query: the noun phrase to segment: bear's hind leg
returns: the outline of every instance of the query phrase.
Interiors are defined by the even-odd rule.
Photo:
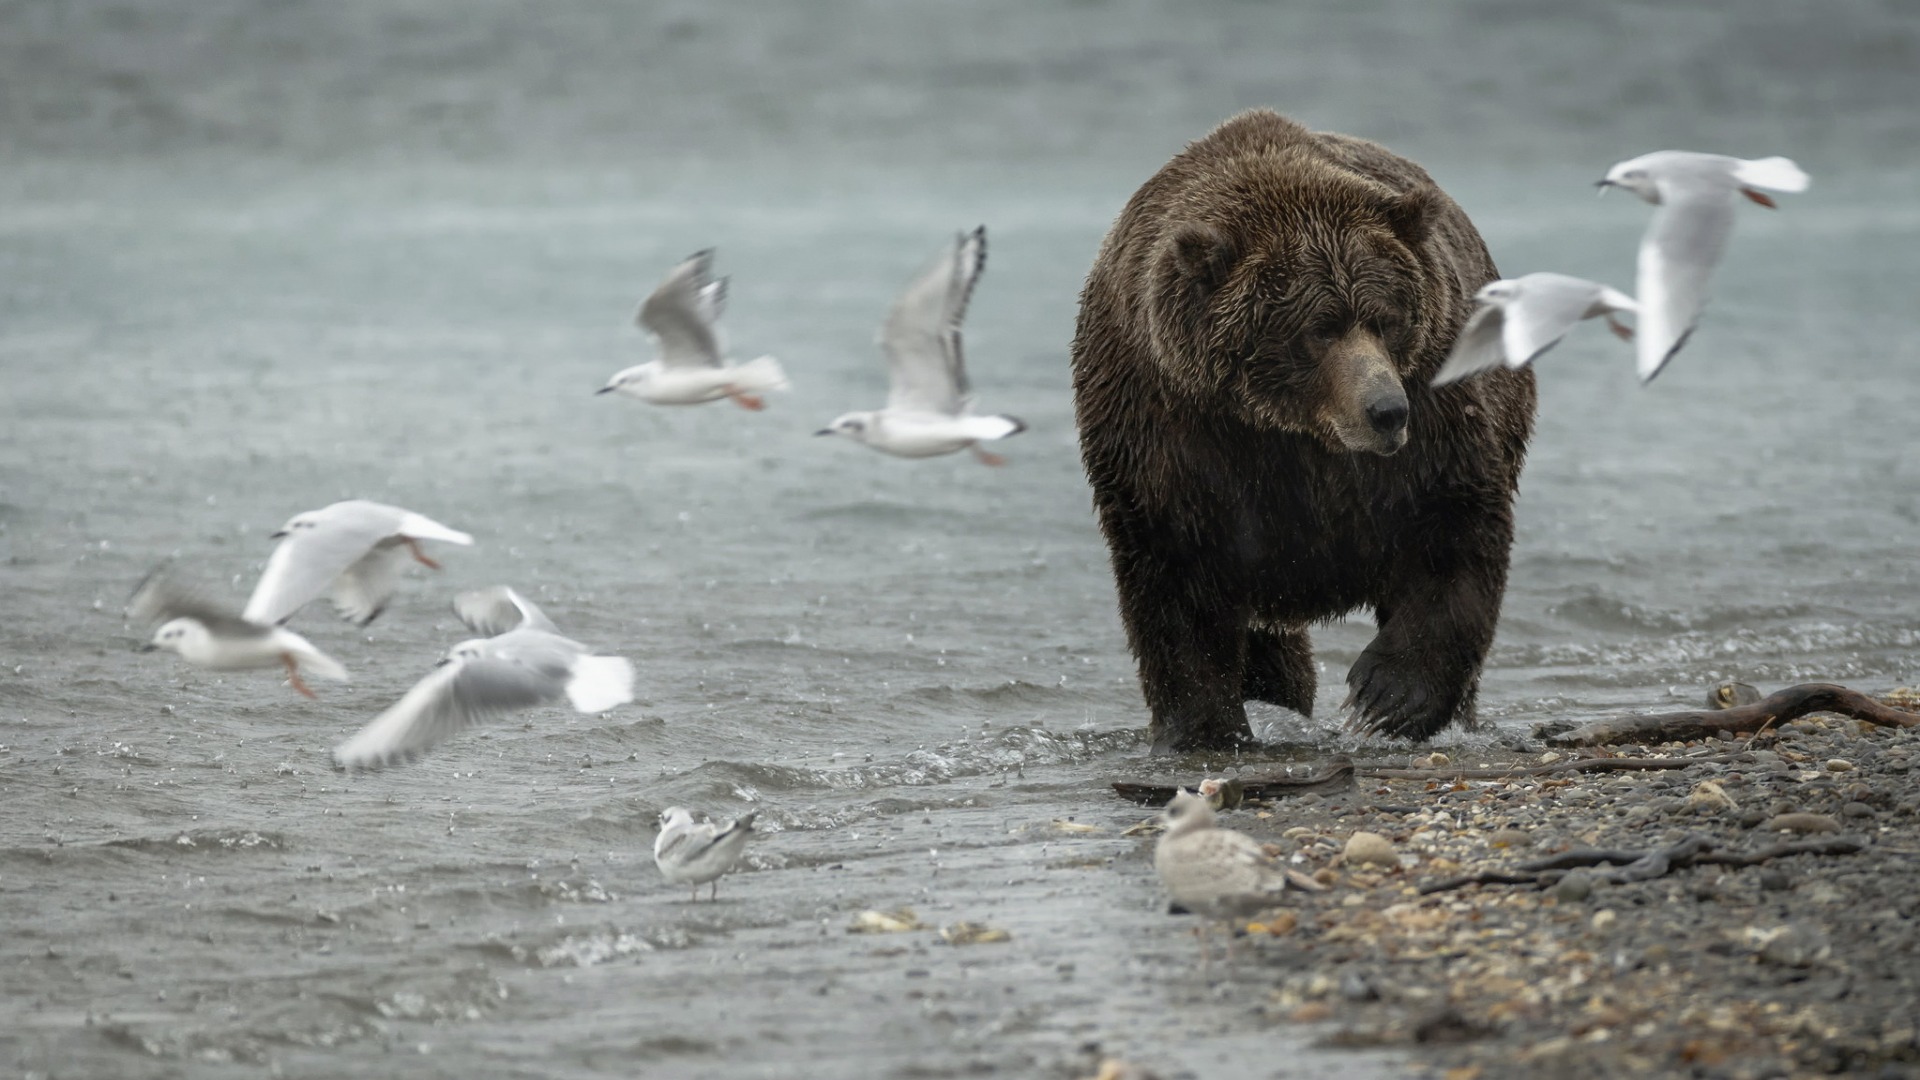
[[[1310,637],[1305,627],[1264,628],[1255,626],[1247,631],[1246,658],[1242,681],[1242,697],[1247,700],[1256,700],[1287,708],[1311,717],[1317,681]]]

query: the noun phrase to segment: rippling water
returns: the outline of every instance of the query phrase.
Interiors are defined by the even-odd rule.
[[[1187,15],[1124,3],[971,7],[556,8],[539,18],[501,6],[15,6],[0,16],[0,141],[0,553],[0,898],[9,928],[1,1044],[28,1074],[388,1072],[555,1075],[928,1075],[1059,1072],[1089,1041],[1172,1070],[1313,1068],[1257,1011],[1259,995],[1204,990],[1182,924],[1160,916],[1148,861],[1104,782],[1172,767],[1144,759],[1142,708],[1074,445],[1066,357],[1079,281],[1120,201],[1171,152],[1238,107],[1266,103],[1424,160],[1477,221],[1506,272],[1551,268],[1628,285],[1644,205],[1586,193],[1609,161],[1666,144],[1798,157],[1816,183],[1773,214],[1746,207],[1706,325],[1652,387],[1636,386],[1627,351],[1589,326],[1546,357],[1506,609],[1482,691],[1483,715],[1503,727],[1695,700],[1714,679],[1904,683],[1915,671],[1916,379],[1915,26],[1892,5],[1842,4],[1815,20],[1794,6],[1624,8],[1555,22],[1510,4],[1370,5],[1339,16],[1222,3]],[[362,632],[312,610],[299,626],[355,675],[308,703],[267,673],[205,674],[135,648],[120,611],[132,582],[167,556],[243,598],[285,517],[348,496],[394,501],[477,535]],[[549,710],[463,738],[413,768],[351,778],[328,770],[326,749],[395,698],[463,633],[446,607],[452,591],[499,581],[533,595],[572,637],[635,659],[641,700],[602,719]],[[983,407],[1029,420],[998,471],[964,458],[899,462],[809,432],[885,394],[872,330],[894,291],[954,230],[989,225],[989,267],[971,310],[967,347]],[[734,282],[728,329],[739,354],[778,353],[796,382],[765,411],[651,409],[591,392],[644,351],[627,314],[667,265],[710,244]],[[724,816],[757,805],[767,835],[715,905],[690,905],[648,865],[654,814],[676,801]],[[1345,669],[1372,631],[1362,618],[1321,629],[1321,720],[1257,711],[1265,735],[1306,755],[1326,750]],[[1015,948],[847,937],[854,912],[910,904],[931,924],[981,920],[1013,931]]]

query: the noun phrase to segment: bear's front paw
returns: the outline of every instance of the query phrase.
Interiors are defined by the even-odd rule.
[[[1440,732],[1453,720],[1460,701],[1461,691],[1448,687],[1414,665],[1369,647],[1356,661],[1346,677],[1351,691],[1345,705],[1354,715],[1347,728],[1357,733],[1423,740]]]

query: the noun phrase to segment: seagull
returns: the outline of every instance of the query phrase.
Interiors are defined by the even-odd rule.
[[[1007,415],[972,416],[972,400],[962,352],[961,325],[972,292],[985,263],[985,226],[958,236],[952,249],[936,258],[896,300],[877,338],[889,361],[890,393],[885,409],[845,413],[815,435],[843,435],[875,449],[901,457],[924,458],[971,448],[981,463],[998,467],[1005,459],[981,448],[979,442],[1001,439],[1026,430],[1025,422]]]
[[[1639,307],[1633,298],[1605,285],[1557,273],[1539,272],[1512,279],[1494,281],[1482,287],[1474,297],[1478,306],[1457,337],[1450,356],[1431,384],[1438,387],[1492,367],[1522,368],[1559,342],[1579,321],[1603,315],[1614,335],[1632,341],[1633,331],[1615,319],[1616,312],[1636,313]]]
[[[1637,365],[1642,382],[1650,381],[1685,343],[1695,325],[1707,296],[1707,278],[1720,259],[1733,224],[1735,193],[1770,209],[1778,206],[1762,189],[1799,193],[1809,186],[1809,176],[1785,156],[1752,160],[1686,151],[1661,151],[1618,162],[1596,184],[1603,195],[1609,187],[1624,188],[1657,208],[1639,249],[1636,291],[1639,304]]]
[[[295,516],[271,536],[281,540],[245,608],[243,618],[261,624],[282,624],[301,608],[323,594],[328,595],[343,618],[363,626],[379,615],[398,587],[398,577],[407,557],[436,570],[440,564],[422,553],[420,541],[432,540],[471,546],[473,537],[403,508],[362,500],[347,500]]]
[[[1173,902],[1211,922],[1248,916],[1278,903],[1283,892],[1290,887],[1319,892],[1323,887],[1305,875],[1286,870],[1261,844],[1245,834],[1219,827],[1208,797],[1183,789],[1175,794],[1162,814],[1167,828],[1156,843],[1154,865]],[[1202,959],[1206,960],[1206,941],[1201,937]]]
[[[728,278],[711,278],[713,248],[697,252],[676,266],[641,306],[636,323],[655,338],[657,360],[618,371],[598,393],[618,392],[653,404],[682,405],[705,403],[727,397],[745,409],[758,411],[766,407],[760,392],[787,389],[788,381],[777,359],[768,355],[737,365],[725,364],[718,321],[725,306]]]
[[[669,883],[692,885],[692,901],[697,901],[699,885],[713,882],[710,900],[717,898],[717,880],[737,863],[751,834],[757,810],[734,819],[723,829],[710,821],[697,823],[688,809],[676,806],[667,808],[660,816],[661,829],[654,846],[655,863]]]
[[[624,657],[590,655],[586,647],[559,634],[551,620],[536,606],[505,585],[462,593],[454,601],[455,612],[473,631],[490,636],[464,641],[449,651],[432,672],[354,736],[333,749],[334,761],[343,768],[374,768],[409,760],[466,727],[516,711],[565,699],[580,713],[599,713],[633,700],[633,668]]]
[[[285,666],[291,687],[309,699],[317,697],[301,678],[301,665],[328,679],[347,680],[347,670],[298,634],[284,628],[247,619],[207,599],[198,589],[186,587],[168,578],[161,567],[152,572],[136,588],[129,605],[129,615],[142,622],[162,622],[142,651],[171,650],[193,665],[215,670],[237,670]]]

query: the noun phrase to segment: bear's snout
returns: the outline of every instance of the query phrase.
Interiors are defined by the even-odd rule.
[[[1335,446],[1353,452],[1393,455],[1408,441],[1409,401],[1384,343],[1373,332],[1357,327],[1332,344],[1321,357],[1320,368],[1324,384],[1319,415],[1335,437]]]

